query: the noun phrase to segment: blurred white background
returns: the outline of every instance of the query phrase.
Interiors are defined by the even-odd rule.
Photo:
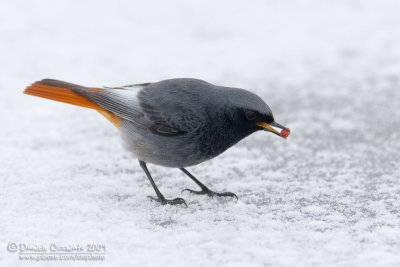
[[[55,242],[61,244],[104,243],[107,247],[105,266],[205,266],[246,266],[400,266],[399,178],[400,54],[400,5],[398,1],[316,1],[0,1],[0,108],[0,266],[20,265],[17,255],[5,250],[9,242],[23,242],[33,245]],[[291,128],[292,134],[287,141],[262,133],[254,134],[217,158],[189,169],[214,190],[228,190],[239,194],[239,202],[215,199],[181,193],[182,188],[194,188],[194,184],[177,170],[148,166],[165,197],[184,197],[190,208],[160,207],[145,197],[154,193],[137,163],[120,145],[116,130],[95,112],[22,94],[23,89],[32,82],[45,78],[53,78],[90,86],[115,86],[156,81],[177,77],[193,77],[221,85],[245,88],[259,94],[271,106],[277,121]],[[69,265],[71,262],[51,262],[55,265]]]

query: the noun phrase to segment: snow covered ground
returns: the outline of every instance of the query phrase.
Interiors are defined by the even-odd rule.
[[[13,243],[33,246],[102,244],[106,246],[105,260],[100,262],[42,261],[34,265],[95,266],[335,266],[400,266],[400,30],[399,1],[96,1],[49,1],[0,1],[0,266],[15,266],[23,264],[16,252],[8,252],[7,245]],[[184,197],[189,207],[161,206],[145,197],[155,193],[137,163],[121,146],[116,129],[96,112],[69,105],[23,95],[22,90],[31,83],[42,78],[54,78],[91,86],[112,86],[155,81],[175,77],[196,77],[216,84],[246,88],[261,95],[273,109],[277,121],[291,128],[293,133],[287,140],[262,132],[252,135],[217,158],[189,169],[195,176],[215,190],[236,192],[240,201],[194,196],[180,190],[197,187],[178,170],[149,165],[150,170],[165,197]]]

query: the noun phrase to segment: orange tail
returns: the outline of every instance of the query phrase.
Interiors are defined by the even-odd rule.
[[[106,110],[95,103],[89,100],[80,94],[76,92],[86,90],[96,92],[103,90],[101,89],[85,87],[78,85],[60,81],[48,79],[45,79],[34,83],[26,88],[24,91],[25,94],[36,96],[66,103],[97,110],[118,128],[120,127],[121,122],[121,118]]]

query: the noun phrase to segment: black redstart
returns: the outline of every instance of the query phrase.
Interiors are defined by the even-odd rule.
[[[242,89],[218,86],[196,79],[179,78],[166,80],[154,83],[135,84],[126,86],[97,88],[87,87],[56,80],[46,79],[36,82],[25,89],[24,93],[97,110],[110,121],[120,130],[125,147],[137,157],[141,166],[146,174],[156,193],[157,198],[150,197],[162,204],[186,204],[182,198],[166,199],[158,189],[146,166],[146,162],[168,167],[178,168],[193,180],[202,189],[198,191],[185,189],[194,194],[206,194],[210,196],[221,196],[238,197],[231,192],[217,193],[212,191],[187,171],[184,167],[192,166],[217,156],[242,139],[259,130],[265,130],[285,138],[290,134],[290,129],[286,128],[275,121],[271,110],[263,100],[253,93]],[[276,131],[273,127],[281,128],[281,132]]]

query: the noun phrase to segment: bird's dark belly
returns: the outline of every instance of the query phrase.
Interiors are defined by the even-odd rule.
[[[178,149],[174,150],[174,149],[169,150],[170,152],[168,161],[182,165],[178,167],[185,167],[192,166],[213,158],[219,155],[253,132],[253,131],[240,132],[228,129],[223,129],[209,128],[207,129],[203,128],[183,138],[179,138],[180,143],[177,147],[175,142],[171,147]],[[166,144],[167,148],[168,144]]]
[[[244,130],[234,127],[226,122],[222,122],[224,123],[219,123],[220,127],[207,127],[203,128],[198,136],[200,136],[197,141],[199,144],[199,153],[201,157],[206,159],[210,159],[219,155],[225,151],[229,148],[234,145],[247,136],[254,132],[253,130]]]
[[[140,150],[136,150],[135,154],[142,160],[151,163],[168,167],[186,167],[195,165],[217,156],[234,144],[235,143],[220,142],[210,139],[199,140],[199,139],[188,136],[180,139],[168,137],[159,138],[157,142],[153,139],[152,143],[147,143],[145,149],[143,146]]]
[[[178,138],[174,137],[168,137],[156,135],[152,135],[151,137],[142,138],[134,140],[130,139],[127,144],[129,149],[141,160],[147,162],[168,167],[186,167],[196,165],[210,158],[200,152],[199,142],[189,136],[182,137]],[[143,145],[136,145],[139,143]]]
[[[228,129],[204,128],[198,130],[188,134],[170,137],[166,136],[162,136],[147,132],[142,132],[142,136],[131,136],[124,140],[128,141],[129,149],[136,154],[139,159],[151,163],[168,167],[186,167],[195,165],[215,157],[222,153],[245,137],[251,133],[240,133],[232,131]],[[142,144],[139,147],[138,143]]]
[[[210,159],[219,155],[238,142],[243,139],[238,137],[230,135],[224,134],[224,135],[216,133],[208,135],[206,135],[203,137],[199,145],[199,153],[202,157],[206,159]]]

